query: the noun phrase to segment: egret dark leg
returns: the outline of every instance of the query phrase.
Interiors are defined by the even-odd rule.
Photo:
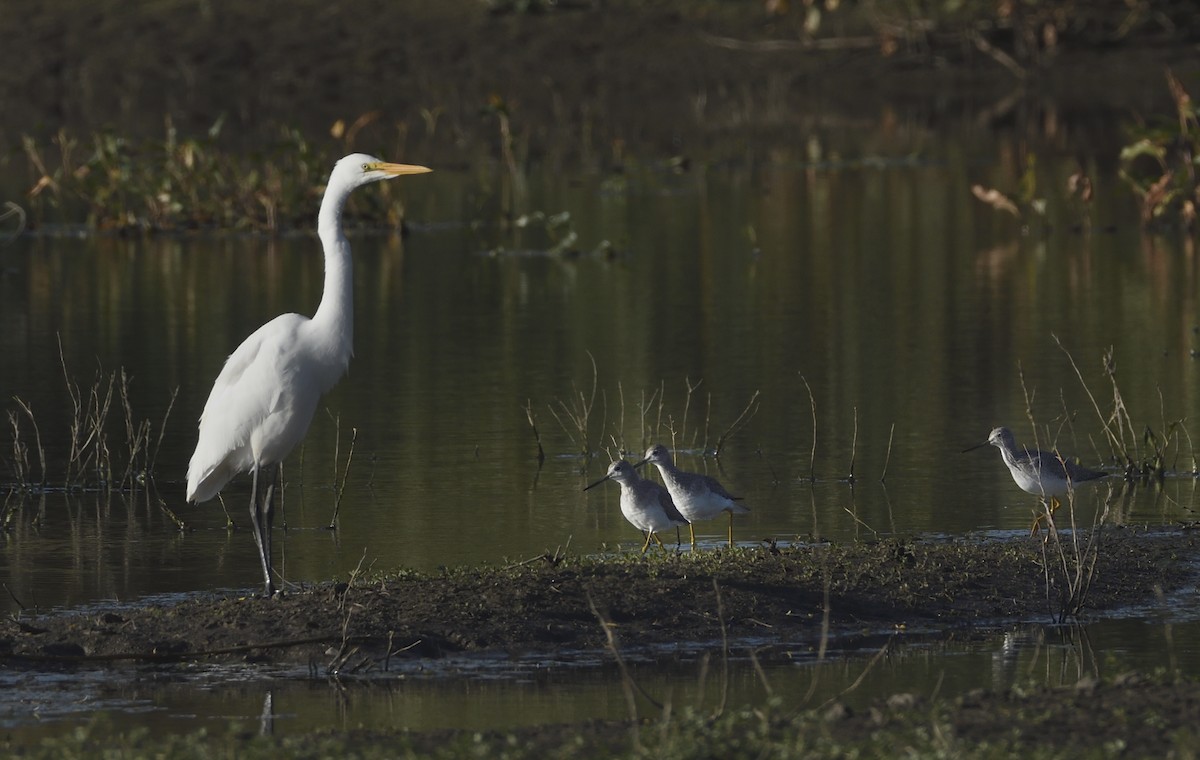
[[[651,542],[652,537],[654,536],[653,532],[646,531],[644,544],[641,550],[642,555],[646,553]]]
[[[260,467],[256,465],[252,471],[252,493],[250,506],[251,526],[256,545],[258,549],[265,582],[265,593],[267,597],[272,597],[275,591],[271,573],[272,569],[270,558],[270,500],[274,489],[273,477],[270,484],[260,492]]]
[[[272,545],[274,510],[274,498],[278,477],[280,470],[279,466],[271,466],[271,475],[266,487],[264,497],[260,505],[260,509],[265,511],[265,526],[263,542],[265,552],[267,593],[269,597],[274,594],[273,575]]]
[[[733,533],[733,515],[732,511],[728,511],[727,514],[729,519],[728,532],[728,544],[730,548],[734,548]]]
[[[696,541],[694,531],[694,524],[690,523],[689,522],[690,541],[692,550],[695,551],[696,547]]]

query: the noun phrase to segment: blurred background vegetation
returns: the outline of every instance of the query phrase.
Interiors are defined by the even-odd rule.
[[[1200,38],[1200,5],[1176,0],[957,0],[893,2],[826,0],[364,0],[358,2],[179,0],[132,4],[109,0],[9,0],[0,14],[0,198],[27,206],[32,226],[53,220],[105,229],[275,228],[307,223],[320,182],[334,157],[358,149],[449,168],[497,167],[510,173],[531,162],[616,173],[631,161],[687,161],[733,139],[762,146],[795,138],[797,129],[825,122],[977,119],[981,125],[1052,136],[1078,119],[1114,121],[1126,131],[1097,146],[1076,134],[1063,149],[1117,163],[1143,204],[1148,224],[1194,200],[1190,91],[1200,76],[1195,47]]]

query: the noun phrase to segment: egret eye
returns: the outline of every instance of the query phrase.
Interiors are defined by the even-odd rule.
[[[369,163],[365,163],[361,165],[364,172],[370,171],[371,168]]]

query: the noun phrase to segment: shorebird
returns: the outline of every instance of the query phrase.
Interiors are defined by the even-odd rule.
[[[1018,447],[1013,434],[1008,428],[998,427],[992,430],[987,440],[963,451],[972,451],[987,445],[995,446],[1000,450],[1003,460],[1016,484],[1023,490],[1042,499],[1048,505],[1050,515],[1060,504],[1058,497],[1068,493],[1077,484],[1106,477],[1109,473],[1089,469],[1062,457],[1057,453]],[[1030,531],[1037,534],[1042,518],[1040,514]]]
[[[701,474],[682,471],[675,466],[667,448],[661,444],[653,444],[647,451],[644,458],[633,467],[638,468],[650,462],[658,468],[667,489],[680,513],[688,520],[692,549],[696,546],[694,527],[696,521],[712,519],[725,512],[729,514],[728,542],[730,547],[734,546],[732,530],[734,514],[750,513],[749,508],[739,503],[741,497],[733,496],[714,478]]]
[[[646,553],[652,539],[665,551],[665,546],[656,533],[671,527],[688,524],[688,520],[679,512],[667,490],[656,482],[641,478],[626,460],[616,460],[610,464],[606,476],[582,489],[586,491],[609,480],[617,482],[621,490],[620,503],[621,511],[626,520],[645,534],[645,541],[641,553]]]

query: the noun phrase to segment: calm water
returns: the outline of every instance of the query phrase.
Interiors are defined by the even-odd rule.
[[[580,493],[617,451],[639,452],[656,440],[675,444],[682,466],[716,474],[754,510],[735,524],[739,541],[1027,531],[1035,502],[1014,486],[994,449],[960,454],[1001,423],[1031,441],[1030,409],[1043,438],[1095,465],[1111,456],[1088,388],[1106,416],[1115,396],[1102,362],[1111,349],[1119,390],[1137,435],[1182,421],[1168,451],[1176,471],[1194,469],[1187,427],[1200,410],[1197,256],[1184,238],[1142,235],[1131,195],[1105,167],[1087,166],[1096,188],[1089,234],[1072,230],[1085,213],[1058,195],[1076,162],[1042,157],[1040,183],[1048,193],[1048,217],[1023,226],[972,199],[970,184],[1016,187],[1015,149],[1000,138],[929,141],[911,139],[878,155],[812,159],[814,146],[720,161],[679,174],[646,166],[616,178],[547,172],[529,177],[517,210],[568,214],[579,258],[545,254],[567,230],[493,225],[503,182],[444,170],[405,183],[411,236],[356,235],[356,358],[286,467],[286,531],[276,539],[277,567],[293,582],[344,576],[361,562],[383,569],[522,560],[562,545],[580,553],[635,548],[641,538],[619,515],[616,486]],[[62,483],[71,413],[62,365],[85,393],[98,372],[127,371],[134,415],[153,424],[156,490],[189,528],[182,533],[147,494],[16,496],[0,559],[1,608],[69,606],[167,593],[258,588],[260,577],[250,534],[227,531],[220,504],[184,505],[183,480],[200,409],[225,356],[258,325],[282,311],[313,312],[321,294],[321,262],[316,238],[301,235],[274,241],[255,237],[23,239],[0,249],[0,395],[29,403],[48,452],[48,481]],[[1181,476],[1112,497],[1110,520],[1155,524],[1194,519],[1197,480]],[[353,428],[357,434],[337,532],[327,530]],[[1080,492],[1080,520],[1089,522],[1107,492],[1104,486]],[[715,459],[703,457],[750,404],[751,413]],[[248,483],[227,489],[229,510],[242,523]],[[123,466],[124,424],[114,410],[109,444]],[[721,542],[724,522],[698,525],[706,549]],[[264,689],[253,687],[238,714],[260,715]],[[0,478],[12,483],[11,432],[6,429]],[[540,469],[526,407],[531,409],[548,458]],[[474,686],[404,686],[440,693]],[[571,423],[589,405],[586,434]],[[613,255],[590,255],[606,240]]]

